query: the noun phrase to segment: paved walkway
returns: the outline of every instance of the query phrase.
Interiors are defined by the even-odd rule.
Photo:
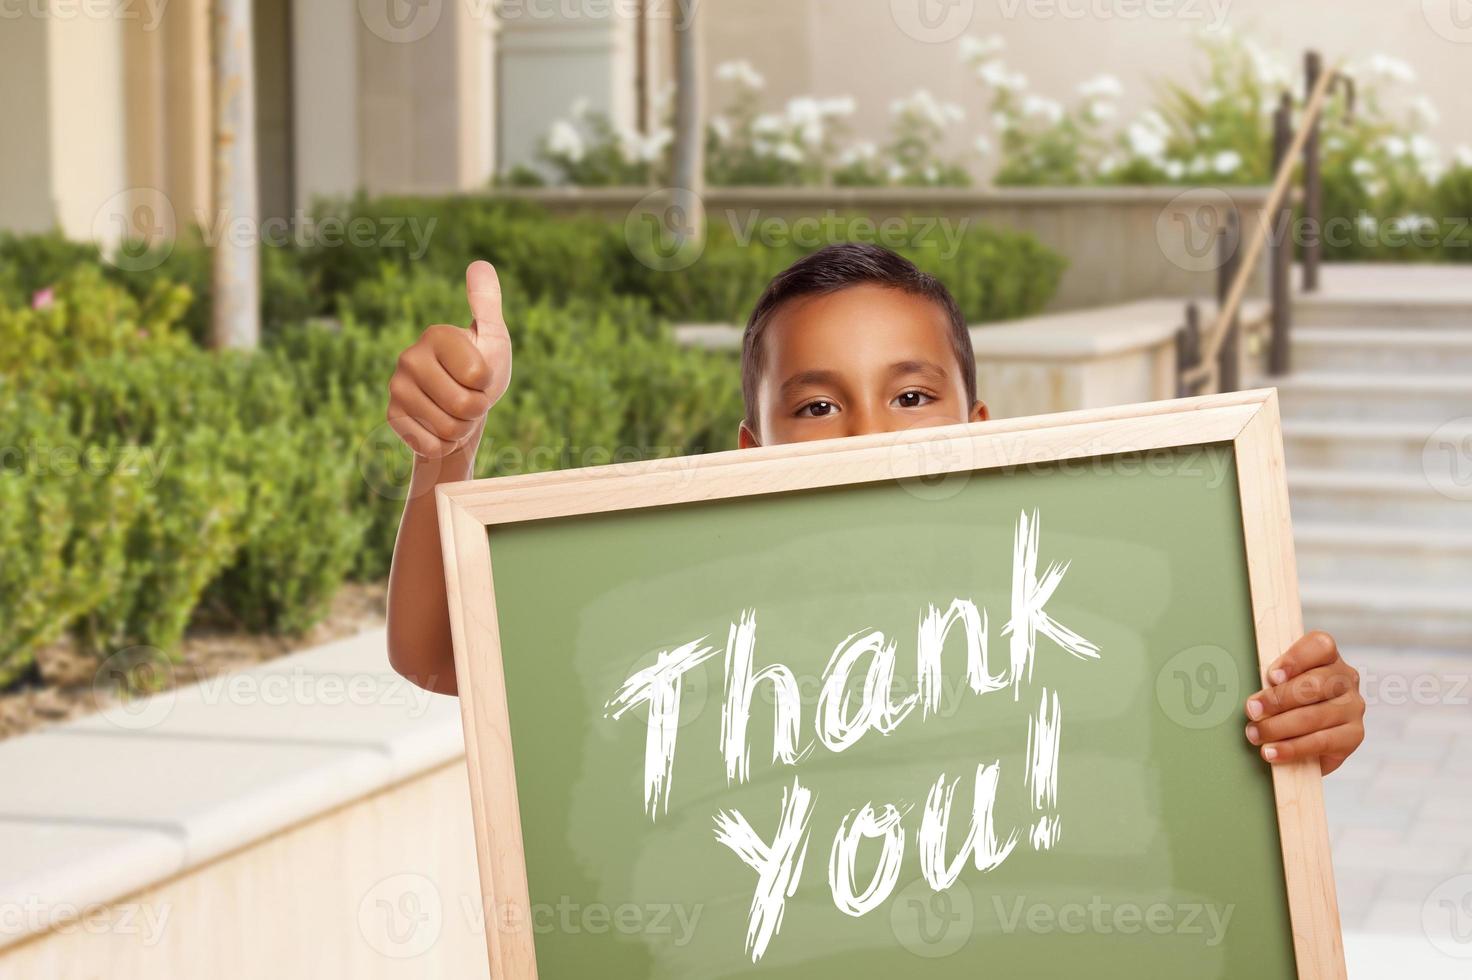
[[[1391,976],[1411,978],[1472,977],[1472,656],[1425,655],[1407,651],[1347,651],[1346,658],[1360,670],[1368,708],[1366,742],[1354,758],[1324,782],[1343,925],[1347,934],[1351,977],[1362,980]]]

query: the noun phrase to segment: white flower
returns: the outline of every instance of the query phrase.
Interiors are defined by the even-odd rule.
[[[1115,117],[1117,113],[1116,106],[1112,103],[1100,101],[1089,102],[1086,108],[1089,117],[1095,121],[1106,121]]]
[[[574,120],[581,121],[585,119],[590,113],[590,104],[588,98],[578,98],[572,104],[570,111]]]
[[[556,120],[550,129],[547,140],[548,153],[577,163],[582,160],[586,152],[583,139],[575,126],[564,120]]]
[[[1030,94],[1024,97],[1021,107],[1023,115],[1030,118],[1035,117],[1042,117],[1049,125],[1056,125],[1063,118],[1063,108],[1057,101],[1037,95]]]
[[[1369,160],[1362,158],[1356,158],[1351,165],[1351,172],[1357,177],[1363,180],[1374,175],[1376,171],[1374,164]]]
[[[1436,224],[1434,220],[1425,215],[1413,212],[1393,219],[1387,223],[1387,227],[1399,233],[1424,231],[1433,229]]]
[[[1208,88],[1202,93],[1201,100],[1204,105],[1211,106],[1218,102],[1222,97],[1222,91],[1217,87],[1213,86]]]
[[[1377,178],[1365,182],[1364,187],[1367,194],[1373,198],[1379,198],[1387,191],[1387,185],[1386,181]]]
[[[998,90],[1020,92],[1027,87],[1027,79],[1023,74],[1009,71],[1004,62],[997,60],[982,63],[977,68],[977,76],[986,84]]]
[[[992,142],[984,135],[978,135],[972,144],[979,155],[986,156],[992,152]]]
[[[1212,162],[1213,169],[1220,175],[1228,175],[1236,172],[1242,166],[1242,158],[1238,152],[1231,150],[1225,150],[1216,154]]]
[[[1472,146],[1463,144],[1456,147],[1454,154],[1454,158],[1458,167],[1467,168],[1472,168]]]
[[[1392,135],[1388,135],[1382,141],[1381,146],[1388,155],[1393,158],[1401,158],[1407,154],[1409,147],[1405,140],[1398,136]]]
[[[802,151],[796,144],[789,141],[785,141],[775,146],[775,156],[780,160],[794,164],[801,164],[806,160]]]
[[[1006,113],[1000,112],[992,113],[992,124],[994,128],[1001,132],[1006,132],[1011,126],[1011,119]]]
[[[1369,73],[1379,78],[1395,82],[1410,83],[1416,81],[1416,74],[1414,70],[1407,62],[1384,54],[1377,53],[1371,55],[1367,60],[1365,66]]]
[[[1098,165],[1098,172],[1102,175],[1107,175],[1112,173],[1118,168],[1119,162],[1114,155],[1108,154],[1100,159]]]
[[[856,164],[874,161],[878,154],[878,148],[873,142],[860,141],[847,148],[840,155],[838,164],[842,167],[848,167]]]
[[[1375,233],[1378,228],[1378,222],[1375,217],[1367,213],[1362,212],[1357,219],[1357,225],[1360,231],[1366,235],[1371,235]]]
[[[1175,180],[1179,180],[1185,175],[1185,166],[1181,161],[1173,159],[1165,162],[1163,169],[1169,179]]]
[[[1109,74],[1101,74],[1082,83],[1078,88],[1078,93],[1086,99],[1107,98],[1117,98],[1123,95],[1123,86],[1117,77]]]
[[[729,142],[733,135],[733,131],[731,123],[724,115],[716,115],[711,119],[710,124],[712,129],[715,133],[719,142],[724,143]]]
[[[1410,107],[1412,114],[1418,118],[1424,125],[1431,126],[1438,124],[1441,118],[1441,114],[1428,96],[1422,94],[1416,96],[1410,100]]]
[[[740,60],[724,63],[718,66],[715,73],[718,80],[734,83],[738,86],[753,91],[760,90],[765,87],[765,79],[748,61]]]
[[[760,115],[753,121],[752,126],[754,132],[759,135],[769,136],[779,134],[785,130],[785,122],[782,117],[768,113]]]
[[[961,57],[966,61],[973,61],[990,56],[1005,49],[1005,39],[999,35],[992,35],[980,38],[967,35],[960,39]]]
[[[1131,150],[1136,155],[1151,160],[1159,158],[1164,152],[1166,145],[1164,136],[1151,127],[1137,121],[1129,126],[1126,134]]]
[[[1194,175],[1203,173],[1208,169],[1209,163],[1204,155],[1198,154],[1189,163],[1188,168],[1189,172]]]
[[[896,183],[903,181],[908,175],[906,168],[902,165],[896,162],[890,164],[887,172],[889,180]]]
[[[1410,137],[1409,148],[1410,154],[1418,161],[1423,163],[1436,160],[1440,155],[1438,145],[1432,140],[1422,134],[1415,134]]]
[[[949,124],[962,122],[965,117],[964,109],[955,104],[939,102],[928,90],[920,89],[909,100],[896,100],[892,105],[893,113],[902,116],[913,116],[938,128],[943,128]]]
[[[843,96],[822,100],[819,104],[819,112],[826,116],[852,116],[857,110],[856,100],[851,96]]]
[[[926,165],[922,174],[923,178],[927,183],[934,184],[938,182],[940,176],[938,167],[933,163]]]

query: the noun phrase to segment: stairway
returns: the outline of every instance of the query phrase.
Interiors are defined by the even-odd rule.
[[[1298,295],[1293,311],[1292,374],[1274,382],[1279,386],[1306,627],[1331,631],[1345,650],[1383,648],[1472,653],[1472,266],[1416,267],[1359,265],[1325,267],[1320,292]]]

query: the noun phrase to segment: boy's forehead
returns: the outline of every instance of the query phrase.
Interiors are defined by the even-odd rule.
[[[784,305],[774,315],[763,336],[764,358],[770,377],[819,366],[824,367],[882,359],[886,361],[931,360],[947,366],[954,358],[950,351],[950,322],[946,311],[933,300],[894,289],[863,284],[826,295],[804,297]]]

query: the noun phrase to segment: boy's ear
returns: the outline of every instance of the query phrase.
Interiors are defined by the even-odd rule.
[[[990,418],[989,408],[984,401],[977,401],[973,408],[970,421],[977,422],[988,421]]]
[[[757,448],[762,444],[745,419],[739,426],[738,439],[739,448],[745,449]]]

